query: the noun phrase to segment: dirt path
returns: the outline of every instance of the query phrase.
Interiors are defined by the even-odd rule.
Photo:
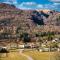
[[[29,60],[35,60],[33,58],[21,52],[20,51],[20,55],[24,56],[25,57]]]

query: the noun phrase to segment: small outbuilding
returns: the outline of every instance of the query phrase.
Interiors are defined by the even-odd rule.
[[[0,57],[4,57],[8,56],[9,51],[8,51],[6,47],[0,47]]]

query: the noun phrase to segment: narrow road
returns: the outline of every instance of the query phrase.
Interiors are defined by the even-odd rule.
[[[29,60],[35,60],[33,58],[21,52],[20,51],[20,55],[24,56],[25,57]]]

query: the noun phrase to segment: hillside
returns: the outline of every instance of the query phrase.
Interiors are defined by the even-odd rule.
[[[14,5],[4,4],[6,3],[1,3],[0,6],[0,33],[5,33],[16,34],[17,32],[20,33],[26,32],[30,34],[32,34],[38,32],[48,32],[49,31],[54,32],[55,31],[60,32],[59,30],[60,24],[60,13],[55,11],[47,10],[25,10],[17,9]]]
[[[6,4],[4,3],[0,3],[0,9],[15,9],[17,8],[13,5]]]

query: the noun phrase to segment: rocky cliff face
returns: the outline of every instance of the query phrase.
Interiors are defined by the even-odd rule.
[[[45,10],[45,11],[44,10],[21,10],[21,9],[17,9],[14,5],[4,4],[4,3],[2,3],[0,4],[0,25],[3,28],[4,32],[8,31],[7,32],[13,31],[13,32],[16,31],[17,29],[19,29],[19,31],[24,31],[30,33],[30,32],[37,32],[38,31],[40,32],[40,31],[51,31],[50,29],[52,29],[52,31],[55,31],[55,30],[58,31],[58,29],[57,28],[59,28],[60,27],[60,13],[55,11],[48,10],[48,11]],[[49,28],[52,27],[52,28]],[[0,30],[1,31],[1,29]],[[53,28],[54,27],[54,28]],[[56,27],[56,28],[55,27]],[[54,28],[55,28],[55,29]],[[5,29],[5,30],[4,29]],[[57,30],[56,29],[57,29]]]

